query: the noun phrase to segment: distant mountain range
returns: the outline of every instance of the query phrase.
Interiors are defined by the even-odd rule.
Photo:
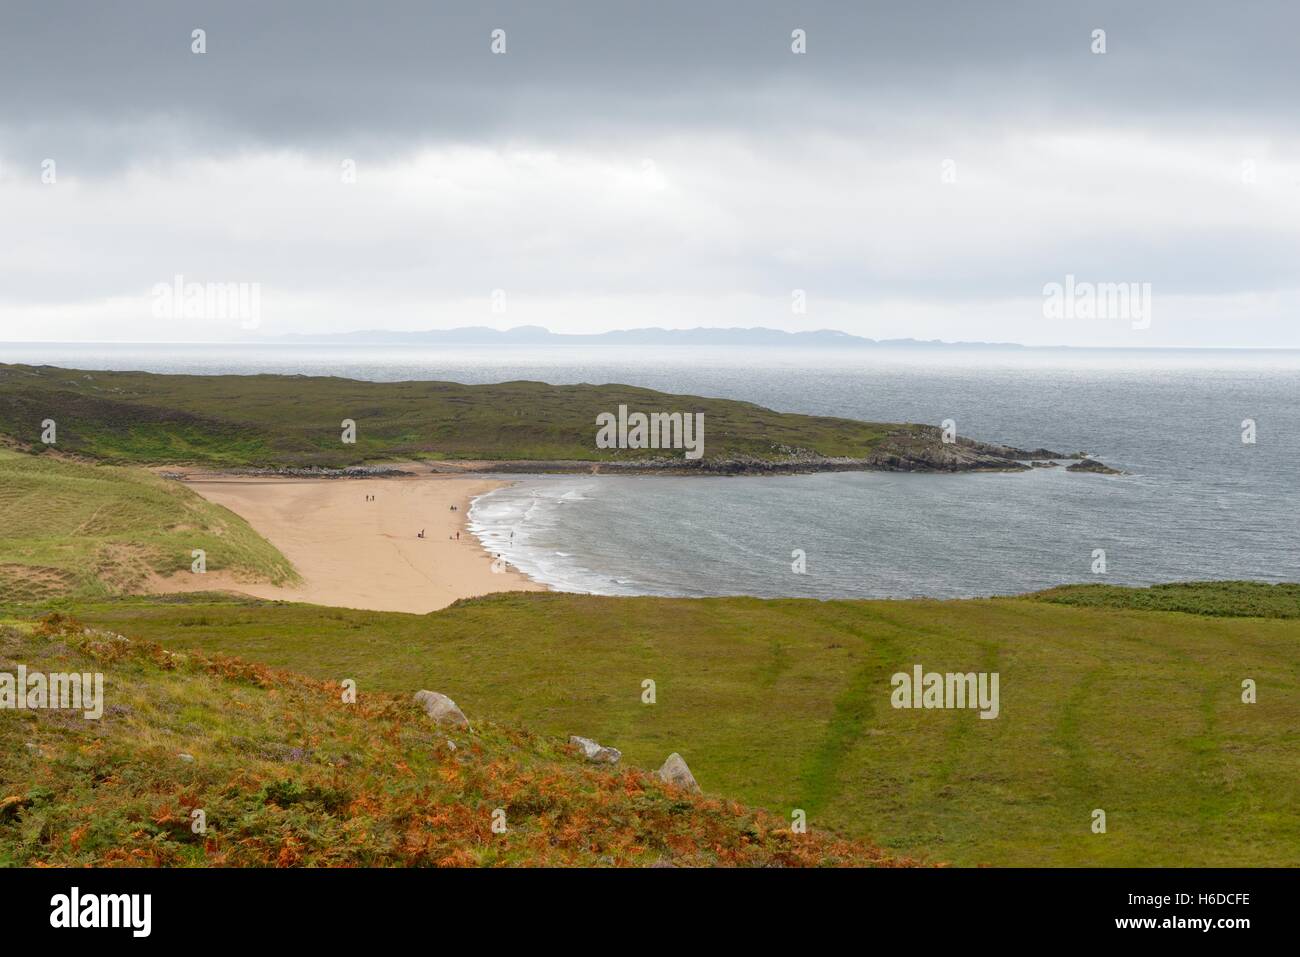
[[[259,341],[294,343],[433,344],[458,345],[606,345],[629,346],[751,346],[797,348],[893,347],[922,348],[944,347],[1018,349],[1026,347],[1014,343],[948,342],[937,340],[898,339],[876,340],[833,330],[793,332],[767,328],[717,328],[699,327],[691,329],[642,328],[594,334],[568,334],[554,333],[540,326],[521,326],[506,330],[478,327],[415,331],[370,330],[331,334],[288,334],[263,338]]]

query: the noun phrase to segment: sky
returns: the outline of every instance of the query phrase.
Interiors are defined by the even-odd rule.
[[[763,326],[794,331],[830,328],[868,337],[1108,346],[1300,347],[1300,6],[1292,2],[833,2],[429,2],[6,0],[0,17],[0,340],[217,341],[299,332],[535,325],[579,333],[638,327]]]

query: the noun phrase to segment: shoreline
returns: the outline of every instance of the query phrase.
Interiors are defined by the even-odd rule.
[[[259,598],[371,610],[423,614],[444,608],[458,600],[499,592],[550,590],[498,556],[493,556],[469,529],[469,510],[475,498],[510,483],[477,477],[432,474],[336,481],[330,478],[246,476],[206,473],[181,479],[193,492],[241,517],[288,559],[300,576],[300,581],[283,585],[241,580],[228,571],[214,570],[199,576],[184,572],[169,577],[153,576],[147,591],[158,594],[221,590]]]
[[[427,614],[460,600],[511,591],[575,591],[602,594],[619,593],[539,578],[505,558],[513,541],[491,543],[473,532],[471,517],[475,504],[485,496],[517,485],[528,476],[667,475],[661,470],[576,471],[546,473],[530,461],[528,472],[497,472],[501,462],[432,463],[407,460],[340,470],[307,469],[303,475],[279,470],[176,470],[154,465],[149,471],[188,486],[205,500],[235,512],[289,561],[302,580],[286,584],[245,580],[223,570],[150,577],[145,590],[153,595],[223,590],[256,598],[368,610]],[[325,529],[311,524],[323,514],[334,524]],[[977,474],[1006,474],[1006,470],[980,469]],[[957,475],[962,472],[933,470],[929,474]],[[377,512],[383,529],[369,521]],[[413,529],[424,529],[428,537],[421,539]],[[1040,471],[1041,462],[1024,471]],[[472,545],[470,557],[460,546]],[[704,473],[695,477],[728,477]]]

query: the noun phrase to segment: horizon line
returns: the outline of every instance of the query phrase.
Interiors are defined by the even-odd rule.
[[[934,347],[978,347],[989,351],[1000,348],[1021,350],[1130,351],[1229,352],[1300,352],[1300,346],[1244,346],[1130,345],[1126,346],[1053,344],[1038,345],[1010,342],[991,342],[976,340],[951,340],[903,338],[873,340],[845,333],[850,337],[880,348],[898,348],[900,343],[913,343]],[[0,346],[14,345],[87,346],[147,345],[172,346],[271,346],[289,347],[332,344],[323,342],[283,342],[268,338],[263,340],[96,340],[0,339]],[[353,339],[336,345],[395,345],[399,343]],[[351,333],[289,333],[280,335],[334,337],[359,334]],[[451,346],[489,346],[510,344],[460,342],[440,345],[444,348]],[[550,333],[555,336],[599,336],[607,333]],[[657,343],[653,345],[669,348],[680,348],[688,344]],[[752,343],[753,349],[774,348],[776,344]],[[532,347],[548,345],[544,342],[518,343]],[[410,332],[449,332],[453,330],[414,330]],[[711,330],[725,327],[697,327]],[[381,330],[385,332],[404,332],[400,330]],[[611,332],[626,332],[631,330],[611,330]],[[694,348],[700,348],[700,344],[689,344]],[[610,343],[614,348],[623,344]],[[563,346],[563,342],[549,345]],[[819,347],[803,346],[811,350]]]

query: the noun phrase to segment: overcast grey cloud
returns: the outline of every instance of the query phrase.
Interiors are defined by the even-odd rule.
[[[242,333],[228,323],[161,320],[150,314],[150,289],[174,276],[261,285],[265,332],[538,323],[573,332],[642,325],[768,325],[791,329],[837,327],[863,335],[1088,344],[1298,346],[1296,261],[1300,261],[1299,9],[1293,3],[358,3],[6,3],[0,11],[0,242],[0,338],[223,338]],[[1122,321],[1045,319],[1042,287],[1069,274],[1088,281],[1150,283],[1156,303],[1150,329]],[[807,31],[807,53],[791,53],[793,29]],[[505,30],[506,54],[489,49],[492,30]],[[206,53],[190,52],[194,29],[206,31]],[[1105,29],[1106,53],[1094,53],[1093,30]],[[806,293],[807,311],[791,310],[792,291]],[[356,182],[341,180],[343,162],[355,162]],[[54,160],[55,182],[42,181],[43,161]]]

